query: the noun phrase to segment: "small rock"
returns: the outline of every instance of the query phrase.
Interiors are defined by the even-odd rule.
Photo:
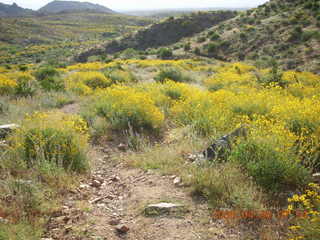
[[[313,179],[318,182],[320,182],[320,173],[316,173],[312,175]]]
[[[88,202],[92,204],[93,204],[97,203],[105,198],[103,197],[99,197],[94,199],[90,201]]]
[[[107,148],[102,148],[102,150],[101,148],[102,152],[107,154],[111,151]]]
[[[8,220],[1,217],[0,218],[0,223],[5,224],[9,223],[9,221]]]
[[[188,154],[186,158],[188,159],[186,160],[189,160],[191,162],[195,161],[197,159],[197,155],[193,154]]]
[[[104,178],[98,175],[93,177],[95,178],[94,179],[102,183],[104,182]]]
[[[89,188],[89,185],[85,184],[80,184],[79,188],[81,189],[85,189]]]
[[[113,175],[110,179],[111,181],[116,182],[120,181],[120,178],[119,177],[114,175],[114,177]]]
[[[4,147],[2,148],[8,147],[8,145],[6,141],[0,141],[0,147]]]
[[[170,175],[170,179],[175,179],[176,177],[176,175],[172,175],[171,177]]]
[[[91,186],[98,188],[103,184],[99,181],[97,180],[93,180],[95,181],[92,181]]]
[[[69,217],[65,216],[61,216],[56,218],[55,217],[55,222],[59,223],[60,224],[65,224],[71,219]]]
[[[31,185],[34,183],[30,180],[27,180],[19,179],[15,181],[18,183],[24,185]]]
[[[103,203],[99,203],[98,205],[97,203],[97,207],[101,208],[105,208],[107,206]]]
[[[109,225],[115,225],[113,226],[118,225],[119,225],[120,221],[120,219],[113,219],[109,221]]]
[[[125,144],[121,143],[118,145],[118,149],[121,151],[126,151],[127,150],[127,146]]]
[[[181,178],[180,177],[176,177],[173,182],[175,185],[179,185],[181,182]]]
[[[108,195],[107,194],[106,199],[113,200],[115,197],[112,195]]]
[[[130,230],[128,226],[127,228],[127,226],[122,224],[123,225],[118,225],[116,228],[117,232],[121,234],[125,234],[126,233]]]

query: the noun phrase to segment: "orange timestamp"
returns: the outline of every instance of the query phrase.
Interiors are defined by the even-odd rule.
[[[282,210],[278,211],[264,210],[258,210],[260,211],[254,210],[214,210],[212,213],[212,218],[217,219],[274,219],[272,218],[285,219],[290,217],[288,216],[294,216],[298,218],[305,218],[309,215],[307,215],[307,211],[303,211],[295,210],[297,211]]]

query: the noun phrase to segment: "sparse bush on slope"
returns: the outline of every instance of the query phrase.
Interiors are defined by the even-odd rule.
[[[159,58],[164,59],[170,59],[173,55],[173,53],[171,49],[169,48],[161,48],[159,49],[157,54]]]

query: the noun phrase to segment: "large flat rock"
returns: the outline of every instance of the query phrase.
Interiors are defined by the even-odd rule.
[[[171,215],[180,215],[186,212],[185,206],[181,204],[169,203],[164,202],[156,204],[151,204],[147,206],[144,210],[144,214],[147,216],[152,216]]]

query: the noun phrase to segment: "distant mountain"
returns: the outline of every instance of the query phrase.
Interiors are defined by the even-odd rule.
[[[15,17],[31,15],[35,13],[35,12],[29,9],[25,9],[20,7],[15,3],[14,3],[11,5],[0,3],[0,17]]]
[[[46,5],[38,10],[38,12],[43,13],[51,13],[72,12],[78,12],[89,11],[103,13],[115,13],[114,11],[108,8],[98,4],[89,3],[89,2],[68,1],[60,1],[56,0],[56,1],[51,2]]]

